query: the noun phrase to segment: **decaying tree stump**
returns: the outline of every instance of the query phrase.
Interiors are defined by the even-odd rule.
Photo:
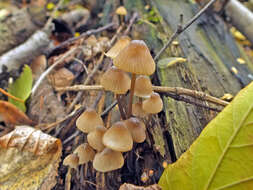
[[[220,97],[227,93],[235,95],[241,88],[245,86],[252,80],[253,66],[247,57],[235,42],[226,25],[221,18],[210,10],[203,15],[183,33],[179,36],[177,40],[179,44],[167,49],[160,59],[168,57],[183,57],[187,59],[187,62],[178,64],[168,67],[161,67],[157,66],[157,71],[153,78],[153,82],[157,85],[176,87],[182,87],[202,91],[213,96]],[[192,143],[198,136],[207,123],[218,114],[211,110],[163,96],[164,104],[164,112],[147,120],[148,140],[144,143],[135,145],[134,150],[125,154],[125,164],[122,169],[104,174],[99,173],[92,170],[90,165],[84,168],[85,179],[91,181],[96,176],[97,189],[116,189],[124,182],[133,183],[139,185],[147,185],[157,182],[163,169],[162,166],[163,161],[171,162],[176,160],[183,152],[187,150]],[[154,55],[158,52],[169,37],[177,28],[179,22],[180,14],[183,14],[184,22],[186,22],[195,15],[200,8],[197,4],[193,4],[188,1],[180,0],[176,1],[172,0],[164,0],[140,1],[130,0],[124,2],[130,16],[135,10],[139,13],[141,20],[134,26],[132,34],[133,38],[138,39],[143,39],[148,45],[151,51]],[[118,2],[112,0],[107,2],[104,9],[104,13],[116,6]],[[141,178],[151,170],[155,173],[145,181]],[[236,62],[239,57],[243,58],[248,63],[243,65]],[[210,107],[209,103],[197,100],[192,100]],[[87,184],[87,188],[94,188],[94,186]],[[238,72],[233,72],[233,66]]]

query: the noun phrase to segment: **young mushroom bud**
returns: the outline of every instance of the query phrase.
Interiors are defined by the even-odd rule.
[[[98,126],[98,127],[87,135],[87,140],[90,146],[96,150],[98,151],[102,151],[105,147],[102,141],[104,133],[105,133],[107,129],[106,128],[102,126]]]
[[[92,109],[88,108],[85,112],[82,113],[76,121],[76,125],[78,129],[85,133],[88,133],[94,130],[98,126],[104,126],[103,120],[102,119],[97,113],[94,109]]]
[[[103,172],[107,172],[121,168],[124,164],[124,159],[122,153],[120,152],[115,151],[108,148],[105,148],[103,151],[96,154],[94,159],[93,162],[93,167],[98,171]]]
[[[131,150],[133,146],[133,140],[130,132],[127,128],[124,123],[124,122],[119,121],[121,122],[116,122],[116,123],[112,125],[112,127],[107,130],[103,137],[103,144],[107,147],[113,150],[122,152],[126,152]]]
[[[130,43],[131,39],[127,36],[122,36],[122,37],[118,39],[118,40],[112,48],[106,53],[105,54],[106,56],[111,58],[114,59],[119,53],[122,49],[123,49]]]
[[[150,97],[150,98],[147,99],[143,101],[142,106],[143,110],[148,113],[155,114],[160,112],[161,110],[162,112],[163,106],[163,102],[158,93],[153,92]]]
[[[124,16],[126,16],[127,15],[127,11],[125,7],[121,6],[117,8],[115,12],[116,14],[120,16],[120,21],[122,24],[124,20]]]
[[[156,66],[154,61],[149,51],[149,50],[144,41],[140,40],[133,40],[122,50],[114,60],[113,62],[116,67],[124,71],[132,73],[131,85],[130,90],[130,96],[128,113],[128,117],[130,117],[132,113],[132,104],[134,92],[136,76],[136,74],[143,75],[150,75],[154,73]]]
[[[71,154],[66,157],[65,158],[63,161],[63,165],[68,166],[71,168],[77,169],[77,168],[79,164],[79,157],[75,154]]]
[[[142,107],[142,102],[136,102],[138,103],[134,103],[132,106],[132,109],[133,115],[137,117],[142,117],[140,118],[147,116],[148,113],[145,112]]]
[[[137,77],[136,80],[135,84],[134,95],[139,97],[146,98],[150,97],[150,94],[151,96],[153,90],[152,88],[152,84],[149,77],[144,75],[141,75]]]
[[[88,143],[84,143],[80,145],[74,150],[74,152],[73,153],[78,155],[79,159],[79,164],[84,164],[88,162],[93,160],[95,155],[95,152]]]
[[[132,117],[128,119],[124,121],[124,122],[131,133],[132,137],[134,142],[139,143],[141,143],[145,141],[146,137],[146,132],[145,134],[146,129],[145,125],[140,119],[133,117]]]

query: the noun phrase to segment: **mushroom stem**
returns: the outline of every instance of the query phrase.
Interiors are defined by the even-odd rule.
[[[132,106],[134,91],[135,82],[136,78],[136,74],[132,73],[131,83],[130,92],[129,107],[128,111],[127,118],[130,118],[132,114]]]
[[[123,107],[121,103],[120,96],[120,94],[116,94],[116,98],[117,100],[118,106],[120,113],[122,119],[125,120],[126,118],[125,111],[124,113]]]

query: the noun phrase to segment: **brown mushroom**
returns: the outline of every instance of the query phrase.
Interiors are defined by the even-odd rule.
[[[128,118],[131,116],[132,112],[132,104],[134,92],[135,82],[136,78],[136,74],[145,75],[150,75],[154,73],[155,69],[155,63],[149,51],[149,50],[144,41],[140,40],[133,40],[122,50],[114,60],[114,65],[118,68],[124,70],[122,71],[131,72],[132,74],[131,84],[130,91],[130,96],[128,114]]]
[[[146,132],[145,134],[146,129],[145,125],[140,119],[133,117],[132,117],[128,119],[124,121],[124,122],[131,133],[132,137],[134,142],[139,143],[141,143],[145,141],[146,137]]]
[[[118,103],[120,112],[122,119],[126,119],[125,114],[122,107],[120,99],[120,94],[124,94],[129,90],[131,81],[128,75],[123,71],[115,67],[112,67],[106,71],[101,78],[101,85],[106,89],[104,90],[109,90],[115,93],[116,94],[116,98]]]
[[[75,154],[71,154],[66,157],[65,158],[63,161],[63,165],[68,166],[71,168],[77,169],[79,162],[79,157]]]
[[[134,116],[139,117],[144,117],[148,114],[143,110],[142,106],[142,102],[136,102],[138,103],[134,103],[132,106],[132,112]]]
[[[73,153],[78,155],[79,159],[79,164],[84,164],[88,162],[93,160],[95,155],[95,152],[88,143],[84,143],[80,145],[74,150],[74,152]]]
[[[150,97],[150,94],[151,96],[153,90],[152,88],[152,84],[149,77],[144,75],[141,75],[137,77],[136,80],[135,84],[134,95],[142,98],[146,98]]]
[[[133,140],[130,131],[129,131],[124,123],[120,121],[113,124],[112,127],[107,130],[103,137],[103,144],[107,147],[113,150],[123,152],[129,151],[132,149],[133,145]]]
[[[102,119],[97,113],[94,109],[89,108],[84,112],[82,113],[76,121],[76,125],[78,129],[85,133],[88,133],[94,130],[98,126],[104,126],[103,120]]]
[[[122,37],[118,39],[118,40],[110,50],[106,53],[104,54],[107,56],[113,59],[117,56],[122,49],[123,49],[130,43],[131,39],[127,36],[122,36]]]
[[[105,147],[102,141],[104,133],[105,133],[107,129],[106,128],[102,126],[98,126],[98,127],[87,135],[87,140],[90,146],[96,150],[98,151],[102,151]]]
[[[120,21],[122,24],[124,20],[124,16],[127,15],[127,11],[125,7],[123,6],[121,6],[117,8],[115,12],[116,14],[120,16]]]
[[[147,99],[143,101],[142,106],[142,107],[145,112],[153,114],[158,113],[161,111],[162,111],[163,107],[163,102],[158,93],[153,92],[150,97],[150,98]]]
[[[124,159],[122,153],[120,152],[115,151],[108,148],[105,148],[103,151],[96,154],[94,159],[93,162],[93,168],[97,170],[98,171],[103,172],[107,172],[121,168],[124,164]]]

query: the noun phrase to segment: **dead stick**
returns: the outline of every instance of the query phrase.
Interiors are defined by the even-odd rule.
[[[176,30],[171,36],[168,41],[157,54],[154,59],[155,61],[158,60],[158,59],[162,53],[166,50],[173,40],[183,32],[190,26],[205,12],[213,3],[217,1],[218,0],[210,0],[197,14],[193,17],[183,26],[182,27],[180,23]]]
[[[205,93],[200,91],[192,90],[180,87],[175,87],[157,86],[153,86],[153,90],[157,92],[167,93],[171,93],[180,95],[184,95],[191,96],[191,97],[203,100],[208,101],[215,104],[225,106],[229,104],[229,102],[227,102],[218,98],[211,96]],[[104,90],[104,88],[100,85],[89,86],[81,85],[76,85],[74,86],[68,87],[56,88],[56,91],[76,91],[95,90]]]
[[[86,85],[90,82],[92,78],[99,68],[103,62],[104,57],[104,53],[102,53],[99,59],[97,64],[93,69],[91,73],[89,74],[84,82],[84,85]],[[75,98],[70,105],[67,110],[67,113],[71,112],[71,111],[79,100],[80,100],[83,95],[83,92],[78,92],[78,93]]]

